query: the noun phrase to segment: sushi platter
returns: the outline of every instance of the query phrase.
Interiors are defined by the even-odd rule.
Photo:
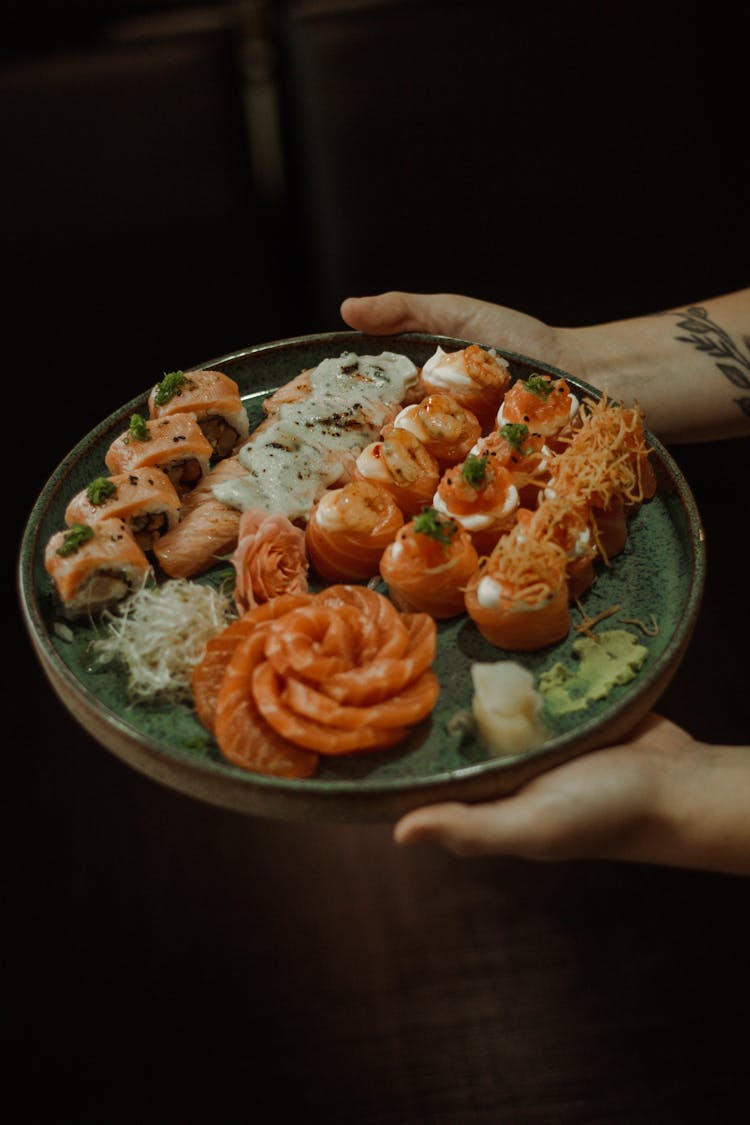
[[[52,543],[60,567],[80,544],[66,541],[71,528],[88,528],[86,493],[92,482],[147,473],[169,499],[156,582],[166,584],[182,575],[179,546],[169,550],[179,498],[160,468],[127,461],[138,442],[127,439],[136,421],[172,432],[175,416],[155,414],[153,377],[144,372],[144,390],[85,435],[51,474],[31,513],[20,548],[18,578],[22,614],[37,657],[52,690],[95,743],[156,782],[208,803],[256,816],[295,820],[389,821],[422,804],[445,800],[482,801],[509,793],[533,777],[573,757],[616,741],[653,707],[679,668],[700,610],[705,574],[704,540],[699,513],[687,483],[668,450],[645,428],[654,491],[629,519],[627,540],[570,608],[572,626],[552,642],[510,652],[490,642],[467,613],[455,611],[435,620],[430,705],[400,738],[366,752],[321,754],[315,768],[286,776],[245,768],[221,748],[189,698],[134,699],[126,669],[116,661],[95,658],[107,621],[98,614],[66,613],[50,560]],[[471,724],[474,666],[510,658],[538,683],[558,667],[576,668],[580,626],[612,615],[614,606],[646,652],[637,674],[583,706],[545,716],[546,736],[532,747],[499,754],[491,752]],[[311,335],[257,345],[197,364],[193,372],[221,372],[238,391],[242,409],[233,408],[232,423],[243,441],[270,418],[264,402],[330,357],[396,355],[420,371],[440,349],[449,354],[477,346],[471,341],[424,334],[372,337],[346,331]],[[495,348],[512,384],[535,377],[564,381],[578,401],[602,402],[602,391],[538,360]],[[210,596],[226,591],[237,521],[219,550],[189,580]],[[132,552],[132,564],[139,576],[152,558],[154,540],[144,540]],[[245,480],[231,474],[217,491],[235,505]],[[169,439],[194,446],[207,467],[211,452],[201,434]],[[377,575],[362,585],[388,599],[388,584]],[[156,526],[153,506],[139,527],[146,532]],[[111,539],[125,510],[108,522]]]

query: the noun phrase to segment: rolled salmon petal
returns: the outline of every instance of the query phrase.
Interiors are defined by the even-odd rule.
[[[403,690],[429,667],[435,658],[437,641],[436,627],[433,619],[428,614],[402,614],[401,620],[410,641],[404,655],[397,657],[385,656],[369,663],[334,675],[322,685],[322,690],[330,697],[340,703],[358,706],[375,705]]]
[[[345,585],[340,584],[331,586],[320,592],[318,599],[321,603],[336,606],[349,605],[360,611],[363,620],[370,622],[376,634],[382,638],[382,642],[378,647],[378,651],[381,656],[401,656],[410,645],[410,638],[401,614],[391,602],[381,594],[367,586]]]
[[[421,721],[430,714],[439,696],[440,688],[437,676],[429,669],[404,690],[378,704],[360,707],[340,704],[316,689],[296,679],[289,679],[281,694],[282,701],[296,714],[302,716],[314,716],[317,721],[327,726],[353,730],[366,726],[386,729],[401,726],[411,726]]]
[[[353,607],[342,607],[337,612],[315,603],[296,610],[286,615],[270,633],[266,648],[266,656],[278,674],[303,676],[315,682],[322,682],[341,671],[350,668],[355,661],[358,648],[358,617]]]
[[[213,732],[216,703],[225,671],[238,644],[253,632],[258,624],[268,621],[312,600],[312,595],[297,595],[285,594],[255,607],[242,617],[232,622],[218,634],[208,640],[203,657],[193,670],[191,683],[193,702],[200,721],[209,730]]]
[[[323,725],[318,718],[306,718],[296,714],[288,708],[283,698],[284,680],[277,675],[270,662],[256,662],[252,676],[252,689],[255,707],[266,722],[281,738],[316,753],[334,756],[360,751],[375,750],[394,745],[403,740],[408,732],[408,728],[402,726],[385,729],[368,726],[353,730]]]
[[[224,757],[241,768],[267,775],[286,778],[308,778],[316,771],[318,755],[287,740],[264,720],[256,704],[252,686],[255,671],[265,663],[264,648],[268,623],[261,623],[237,645],[224,674],[216,703],[214,727],[214,735]]]

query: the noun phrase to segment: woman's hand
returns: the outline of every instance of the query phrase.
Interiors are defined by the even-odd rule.
[[[584,754],[534,779],[512,795],[483,804],[446,803],[423,807],[403,815],[394,828],[394,840],[401,845],[430,841],[462,856],[500,855],[539,860],[602,859],[623,860],[750,874],[750,747],[707,747],[664,718],[651,714],[623,744]]]
[[[565,331],[553,328],[530,316],[492,303],[454,294],[434,294],[430,295],[391,291],[380,295],[346,299],[341,306],[341,316],[350,327],[369,334],[380,335],[414,331],[451,336],[498,347],[540,360],[568,371],[579,362],[573,341]]]
[[[344,300],[340,309],[343,320],[357,330],[374,335],[420,332],[451,336],[494,347],[553,366],[629,404],[636,400],[644,411],[649,429],[666,442],[704,441],[750,434],[750,357],[746,342],[750,317],[750,288],[701,302],[700,306],[585,327],[552,327],[532,316],[489,302],[451,294],[415,294],[395,291]]]

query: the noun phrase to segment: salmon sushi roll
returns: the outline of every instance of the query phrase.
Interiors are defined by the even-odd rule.
[[[429,508],[405,525],[384,552],[380,564],[380,574],[387,584],[391,600],[401,611],[426,613],[437,619],[446,619],[465,613],[464,590],[480,560],[469,533],[458,523]]]
[[[574,601],[593,583],[595,575],[595,563],[599,556],[590,512],[587,504],[564,497],[557,499],[545,499],[534,509],[520,508],[516,516],[519,537],[556,542],[566,551],[566,574],[569,598]]]
[[[488,554],[501,535],[509,531],[515,521],[515,514],[519,506],[519,495],[510,471],[487,453],[482,455],[469,454],[461,464],[444,471],[433,499],[433,506],[442,515],[457,521],[470,535],[479,555]]]
[[[113,518],[100,520],[93,524],[76,524],[51,536],[45,550],[45,568],[53,582],[61,610],[66,617],[73,619],[88,615],[93,616],[121,601],[129,594],[143,585],[152,574],[150,563],[123,520]]]
[[[441,472],[447,467],[463,460],[482,434],[482,428],[476,416],[450,395],[436,393],[427,396],[419,402],[405,407],[398,413],[393,422],[394,427],[409,430],[438,462]]]
[[[216,463],[191,491],[183,497],[180,521],[155,542],[154,554],[162,570],[171,578],[190,578],[205,572],[219,561],[232,553],[237,545],[241,511],[221,501],[214,493],[214,487],[245,475],[236,457],[230,457]]]
[[[448,394],[477,417],[483,433],[492,428],[499,408],[511,382],[511,373],[508,363],[493,349],[487,349],[474,344],[448,354],[439,345],[434,355],[427,360],[422,369],[420,378],[423,395]]]
[[[157,539],[179,522],[181,504],[177,491],[167,475],[155,467],[112,476],[96,478],[70,501],[65,512],[65,523],[70,526],[76,523],[93,524],[104,518],[118,518],[124,520],[140,547],[145,551],[151,550]]]
[[[570,430],[579,408],[579,402],[564,378],[553,378],[549,375],[534,373],[524,380],[518,379],[506,393],[497,413],[496,421],[498,429],[509,423],[526,425],[530,433],[541,435],[550,445],[560,440],[562,433]]]
[[[194,414],[203,433],[212,447],[212,455],[215,460],[230,456],[249,435],[249,420],[236,382],[220,370],[201,370],[189,372],[177,371],[165,374],[163,379],[151,389],[148,400],[149,417],[162,418],[177,413],[188,412]]]
[[[209,469],[213,450],[199,425],[195,414],[184,412],[157,419],[146,420],[139,414],[132,414],[129,428],[112,442],[105,456],[105,464],[113,475],[151,467],[158,467],[167,475],[181,497],[195,487]]]
[[[466,610],[484,638],[494,646],[511,651],[533,651],[555,644],[567,636],[570,628],[569,596],[566,575],[567,553],[560,545],[552,541],[528,539],[517,528],[499,540],[491,555],[482,560],[468,584],[465,594]]]
[[[398,506],[407,517],[415,516],[426,506],[431,506],[434,493],[440,478],[440,472],[438,462],[409,430],[394,428],[381,440],[369,443],[357,456],[352,471],[352,478],[373,482],[387,489],[393,496]]]
[[[332,582],[364,581],[377,575],[382,554],[404,524],[404,516],[391,493],[385,488],[370,481],[356,479],[339,488],[325,492],[312,511],[305,529],[305,540],[308,557],[320,577]]]
[[[524,423],[507,423],[479,439],[470,451],[477,456],[489,455],[490,459],[509,470],[519,494],[520,506],[533,507],[538,500],[540,491],[549,479],[549,460],[551,452],[541,435],[531,433]]]
[[[622,551],[627,540],[629,518],[644,501],[652,497],[656,489],[656,479],[644,434],[642,416],[638,408],[626,409],[604,397],[598,402],[586,401],[582,406],[579,424],[567,448],[551,461],[549,482],[545,488],[545,496],[577,497],[588,504],[598,550],[605,562]]]

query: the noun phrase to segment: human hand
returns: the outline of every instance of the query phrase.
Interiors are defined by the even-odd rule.
[[[531,316],[493,303],[455,294],[414,294],[405,292],[389,291],[379,295],[345,299],[341,306],[342,319],[352,328],[372,335],[393,334],[404,332],[423,332],[463,338],[531,357],[569,371],[578,364],[576,344],[569,330],[554,328]]]
[[[403,845],[426,841],[436,843],[461,856],[502,855],[538,860],[611,859],[736,869],[722,854],[715,863],[710,850],[712,829],[711,770],[714,749],[730,752],[730,764],[724,774],[717,774],[719,789],[733,777],[737,748],[712,748],[704,746],[675,724],[652,713],[619,745],[584,754],[535,778],[514,794],[489,802],[470,805],[452,802],[423,807],[403,815],[394,828],[394,841]],[[699,846],[708,832],[707,852],[692,855],[692,837]],[[750,861],[740,844],[740,869]],[[695,814],[696,829],[681,833]],[[725,810],[732,824],[731,800]],[[750,755],[738,760],[745,763],[744,778]],[[724,817],[718,831],[727,831]],[[700,803],[705,794],[705,811]]]

